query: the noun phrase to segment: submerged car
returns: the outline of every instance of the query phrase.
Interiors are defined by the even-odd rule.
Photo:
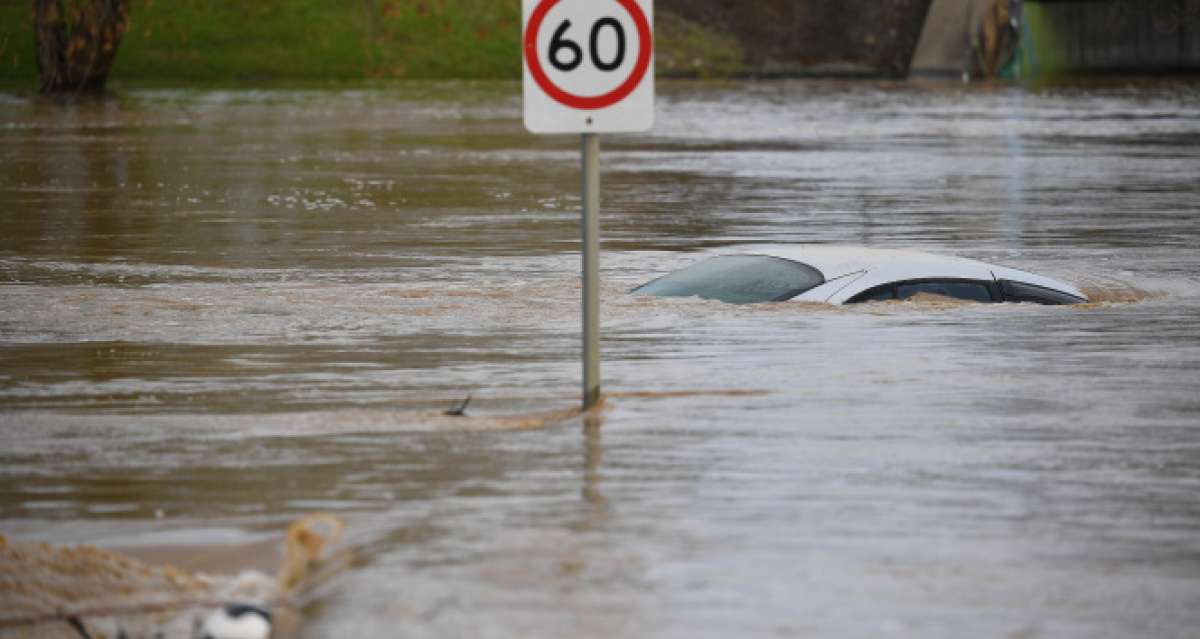
[[[795,300],[839,305],[873,301],[902,300],[923,294],[980,302],[1021,302],[1054,305],[1083,303],[1088,300],[1081,291],[1063,282],[1019,270],[963,258],[943,256],[913,251],[834,246],[773,245],[741,248],[739,253],[708,258],[637,287],[632,292],[667,297],[698,297],[739,304]]]

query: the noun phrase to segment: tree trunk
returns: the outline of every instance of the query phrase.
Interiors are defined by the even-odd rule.
[[[35,53],[40,76],[42,93],[77,92],[97,92],[102,91],[114,61],[119,43],[128,26],[130,0],[33,0],[35,23]]]

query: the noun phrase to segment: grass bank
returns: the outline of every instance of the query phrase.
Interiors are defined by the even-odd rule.
[[[184,86],[264,84],[392,78],[517,78],[520,74],[520,1],[514,0],[192,0],[133,0],[130,28],[121,45],[111,78],[113,83]],[[738,71],[742,57],[735,38],[662,10],[655,16],[659,74],[684,76],[725,75]],[[0,83],[8,87],[37,87],[30,6],[28,0],[0,0]]]

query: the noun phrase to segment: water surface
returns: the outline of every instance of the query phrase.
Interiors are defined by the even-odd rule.
[[[359,559],[306,613],[306,636],[637,637],[818,636],[1195,637],[1200,612],[1200,86],[1168,84],[1032,90],[857,83],[665,84],[653,133],[603,139],[603,373],[608,409],[592,424],[545,411],[570,411],[579,397],[578,143],[570,137],[533,137],[521,129],[519,87],[507,84],[406,84],[338,91],[141,91],[72,106],[0,97],[0,530],[19,539],[185,547],[257,543],[306,511],[329,511],[344,518]],[[1083,307],[892,304],[837,308],[798,304],[732,306],[710,301],[628,297],[629,288],[691,261],[748,242],[812,242],[912,248],[993,261],[1070,281],[1103,301]],[[474,398],[465,421],[439,415],[469,392]]]

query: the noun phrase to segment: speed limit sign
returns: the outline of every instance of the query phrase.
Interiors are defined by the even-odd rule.
[[[533,133],[596,133],[644,131],[652,126],[654,97],[652,0],[523,0],[524,118],[526,128]]]
[[[652,0],[523,0],[524,122],[531,133],[581,133],[582,362],[583,408],[588,411],[600,405],[599,242],[600,175],[599,140],[601,133],[645,131],[652,126],[654,102]]]

